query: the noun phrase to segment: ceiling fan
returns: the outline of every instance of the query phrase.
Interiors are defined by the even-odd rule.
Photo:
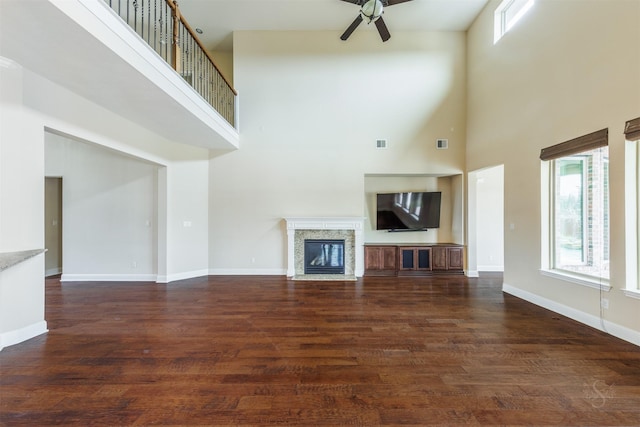
[[[360,12],[356,18],[352,23],[340,37],[343,40],[347,40],[356,28],[366,19],[368,24],[374,22],[383,42],[385,42],[391,38],[390,34],[382,17],[384,7],[390,6],[412,0],[341,0],[343,1],[355,4],[361,7]]]

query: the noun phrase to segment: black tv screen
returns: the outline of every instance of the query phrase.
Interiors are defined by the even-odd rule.
[[[377,194],[377,216],[376,229],[393,231],[398,230],[423,230],[439,228],[440,222],[441,192],[398,192],[396,193],[381,193]]]

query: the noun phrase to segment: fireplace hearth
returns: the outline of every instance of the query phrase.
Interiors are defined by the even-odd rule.
[[[304,244],[304,274],[345,274],[345,241],[338,239],[305,239]]]
[[[364,249],[362,237],[364,218],[358,217],[285,217],[287,233],[287,276],[295,280],[325,280],[354,281],[364,273]],[[320,247],[326,252],[322,254],[316,250],[310,262],[317,258],[315,264],[321,264],[320,259],[331,260],[330,251],[334,260],[333,264],[341,264],[332,266],[330,261],[321,267],[341,267],[335,272],[310,272],[305,269],[306,257],[305,240],[325,241],[325,245],[335,244],[337,240],[342,243],[342,250],[328,246]],[[336,256],[340,259],[340,252],[342,252],[342,262],[335,262]]]

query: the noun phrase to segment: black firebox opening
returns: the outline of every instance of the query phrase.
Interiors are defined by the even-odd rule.
[[[304,274],[344,274],[344,249],[345,241],[336,239],[306,239],[304,242]]]

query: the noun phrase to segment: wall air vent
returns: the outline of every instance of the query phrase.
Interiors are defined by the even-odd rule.
[[[436,144],[436,148],[439,149],[448,149],[448,139],[437,139]]]
[[[380,139],[376,140],[376,148],[379,149],[385,149],[388,147],[387,140],[385,139]]]

